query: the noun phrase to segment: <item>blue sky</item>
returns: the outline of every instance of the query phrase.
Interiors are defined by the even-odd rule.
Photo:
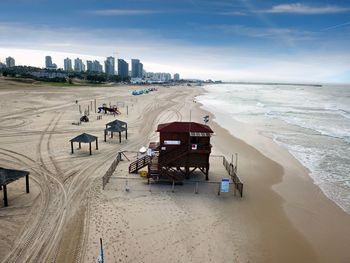
[[[148,71],[167,71],[172,73],[179,72],[183,77],[192,78],[234,80],[269,80],[323,82],[350,82],[350,1],[292,1],[226,0],[222,1],[196,0],[130,0],[126,1],[112,0],[77,0],[73,1],[31,0],[1,0],[0,19],[0,61],[10,55],[14,56],[18,64],[44,65],[44,55],[51,55],[56,63],[61,67],[65,56],[75,57],[79,56],[85,59],[96,58],[102,62],[105,57],[111,55],[127,59],[140,58]]]

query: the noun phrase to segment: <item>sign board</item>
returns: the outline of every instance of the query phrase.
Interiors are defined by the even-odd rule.
[[[180,145],[181,143],[181,141],[177,140],[164,140],[164,145]]]
[[[207,115],[203,117],[203,120],[206,124],[209,120],[209,115]]]
[[[191,149],[193,150],[197,150],[197,144],[191,144]]]
[[[225,193],[229,192],[229,179],[227,178],[222,178],[220,190],[220,192]]]

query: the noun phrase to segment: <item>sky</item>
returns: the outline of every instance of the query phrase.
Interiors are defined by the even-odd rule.
[[[67,56],[71,58],[96,59],[103,63],[105,57],[110,56],[127,60],[138,58],[143,62],[145,71],[179,73],[182,78],[236,81],[334,82],[350,83],[350,4],[349,0],[324,1],[226,0],[130,0],[126,1],[112,0],[1,0],[0,9],[0,61],[4,62],[7,56],[15,57],[17,65],[29,65],[44,67],[45,55],[51,55],[58,67],[63,67],[63,59]]]

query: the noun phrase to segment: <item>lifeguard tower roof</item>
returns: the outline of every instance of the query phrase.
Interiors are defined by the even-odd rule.
[[[173,122],[169,123],[159,124],[157,128],[156,132],[163,132],[167,133],[168,132],[173,133],[171,132],[184,133],[190,133],[188,132],[194,133],[192,132],[199,133],[213,133],[212,129],[207,125],[202,124],[194,122]]]

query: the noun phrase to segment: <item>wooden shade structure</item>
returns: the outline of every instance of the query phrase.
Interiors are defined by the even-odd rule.
[[[0,190],[3,190],[4,202],[4,206],[6,207],[8,206],[7,189],[7,184],[8,184],[17,180],[23,177],[27,178],[26,179],[26,193],[29,193],[29,172],[20,170],[8,169],[7,169],[0,167]]]
[[[81,143],[89,143],[89,147],[90,155],[92,154],[91,145],[92,142],[96,141],[96,150],[98,150],[98,137],[85,133],[82,134],[70,140],[71,144],[71,151],[72,155],[74,153],[73,146],[73,142],[78,142],[79,144],[79,150],[81,147]]]
[[[127,141],[127,123],[119,120],[115,120],[106,124],[106,128],[104,134],[104,141],[106,141],[106,139],[108,132],[111,132],[111,138],[113,138],[113,134],[114,132],[118,132],[119,134],[119,143],[121,143],[121,132],[125,131],[125,137]]]

